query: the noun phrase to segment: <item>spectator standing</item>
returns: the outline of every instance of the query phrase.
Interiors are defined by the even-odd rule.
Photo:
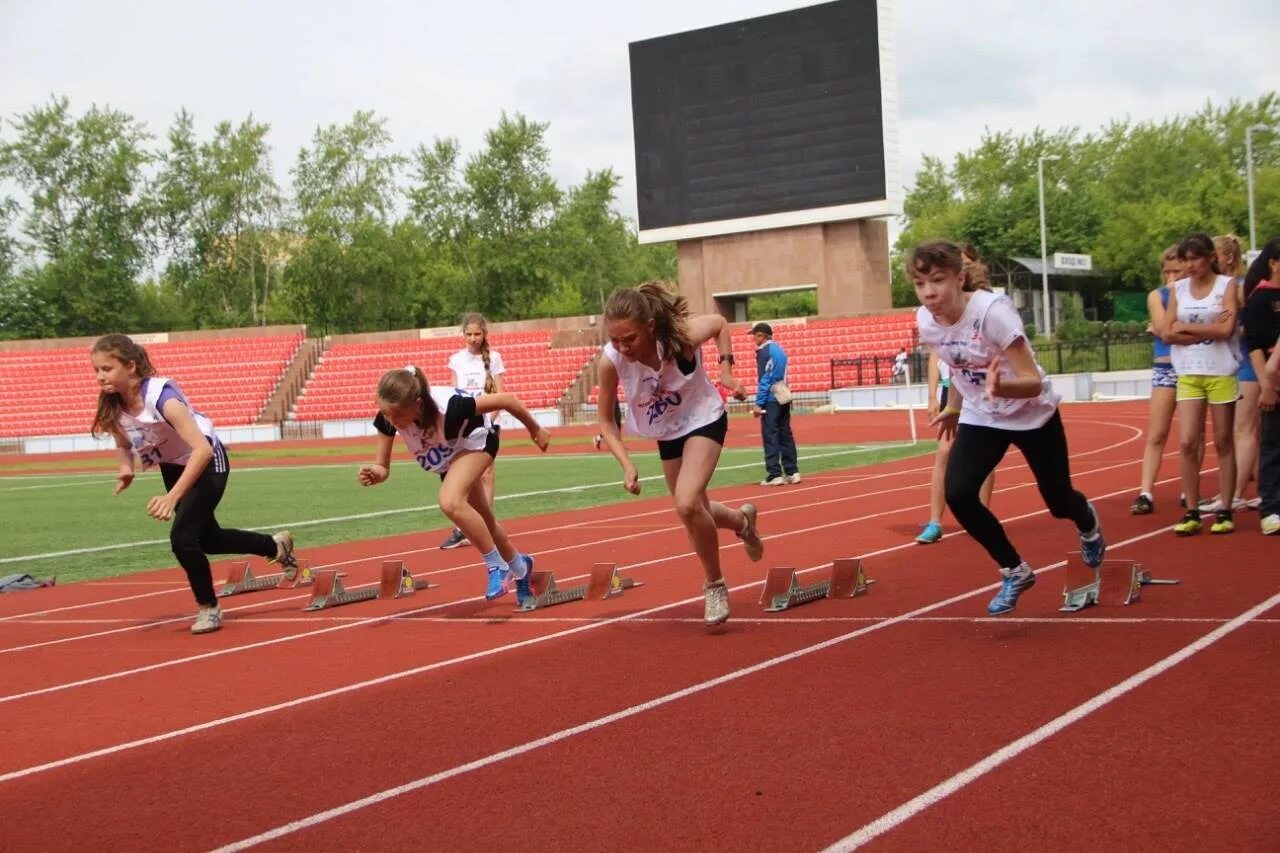
[[[767,323],[760,322],[750,329],[755,343],[758,384],[753,414],[761,419],[761,424],[766,475],[761,486],[777,486],[800,483],[802,479],[798,470],[797,451],[790,423],[792,398],[790,390],[786,385],[787,356],[783,348],[772,339],[772,327]]]

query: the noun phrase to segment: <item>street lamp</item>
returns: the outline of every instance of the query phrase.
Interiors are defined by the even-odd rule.
[[[1038,182],[1042,275],[1044,326],[1044,333],[1046,338],[1051,337],[1052,327],[1050,293],[1048,275],[1047,248],[1045,216],[1044,183],[1043,169],[1045,161],[1057,161],[1061,159],[1059,155],[1043,155],[1038,158]]]
[[[1273,127],[1263,124],[1257,124],[1246,127],[1245,135],[1248,208],[1249,223],[1249,249],[1251,253],[1256,250],[1255,229],[1255,215],[1253,179],[1252,133],[1256,131],[1260,132],[1275,131]]]

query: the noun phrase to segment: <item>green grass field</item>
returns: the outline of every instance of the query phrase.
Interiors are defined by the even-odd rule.
[[[125,574],[175,564],[167,543],[168,525],[149,518],[145,512],[146,499],[162,491],[158,474],[140,474],[130,489],[113,497],[114,467],[105,459],[104,473],[0,477],[0,574],[26,572],[38,577],[56,575],[62,583]],[[303,452],[314,464],[254,468],[252,461],[272,454],[234,454],[232,476],[217,515],[222,526],[271,531],[287,527],[294,531],[301,554],[309,547],[442,528],[449,524],[435,505],[439,479],[419,472],[409,461],[394,461],[390,480],[374,488],[361,488],[356,481],[357,464],[325,461],[333,452],[320,447]],[[502,519],[637,500],[621,490],[619,468],[610,455],[598,454],[499,457],[497,513]],[[933,452],[936,443],[925,440],[914,446],[834,445],[814,447],[800,455],[804,475]],[[713,486],[756,483],[763,472],[759,448],[725,450]],[[645,481],[641,498],[666,494],[656,452],[632,453]]]

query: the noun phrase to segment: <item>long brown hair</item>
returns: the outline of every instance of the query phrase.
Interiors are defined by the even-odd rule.
[[[380,379],[376,393],[376,402],[380,407],[384,405],[396,408],[403,408],[417,403],[418,409],[415,424],[424,430],[427,437],[433,437],[439,413],[439,408],[429,392],[429,384],[425,375],[418,366],[407,368],[388,370]]]
[[[630,320],[646,326],[651,319],[654,323],[653,337],[661,346],[666,361],[671,361],[693,347],[687,328],[689,313],[687,300],[678,293],[672,283],[658,280],[651,280],[634,287],[617,288],[610,296],[604,310],[605,321]]]
[[[485,370],[485,379],[483,389],[485,393],[493,393],[495,386],[494,378],[491,372],[490,350],[487,334],[487,321],[483,314],[476,312],[465,314],[462,321],[462,330],[464,335],[468,326],[474,324],[479,326],[483,335],[480,348],[480,352]]]
[[[989,269],[974,246],[969,243],[959,243],[961,253],[963,273],[965,278],[963,289],[967,291],[973,291],[977,290],[992,291]]]
[[[156,374],[145,348],[124,334],[108,334],[98,339],[91,349],[91,354],[102,353],[116,359],[124,364],[134,364],[136,373],[140,381]],[[117,424],[122,407],[121,395],[117,392],[102,390],[99,396],[95,415],[91,428],[91,436],[98,438],[111,433]]]

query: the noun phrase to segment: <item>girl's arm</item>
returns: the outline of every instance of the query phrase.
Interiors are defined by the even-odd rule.
[[[391,456],[394,444],[394,437],[379,433],[374,462],[360,468],[358,478],[362,486],[369,486],[379,484],[389,478]]]
[[[745,389],[732,375],[732,342],[729,327],[724,318],[718,314],[694,315],[689,318],[687,327],[692,345],[697,348],[707,341],[714,338],[719,356],[723,358],[720,362],[720,383],[730,390],[737,398],[742,399],[741,395],[745,395]]]
[[[147,510],[150,515],[158,520],[170,520],[178,502],[189,492],[213,458],[213,449],[209,440],[200,430],[196,424],[189,408],[176,398],[165,401],[162,411],[164,418],[191,449],[191,455],[180,477],[165,495],[153,497],[148,503]]]
[[[623,442],[617,425],[612,418],[617,401],[618,374],[613,364],[603,353],[599,358],[598,371],[598,385],[599,391],[597,405],[598,430],[609,450],[622,467],[624,474],[624,489],[633,494],[639,494],[641,489],[638,472],[631,460]]]
[[[130,486],[135,476],[135,456],[131,445],[127,437],[119,426],[112,426],[112,433],[115,439],[118,470],[113,494],[119,494]]]
[[[927,409],[928,417],[931,421],[937,416],[939,409],[939,396],[938,387],[940,383],[940,373],[936,353],[930,351],[927,363],[927,378],[928,388]]]
[[[987,396],[991,398],[1028,398],[1038,396],[1042,390],[1042,379],[1033,356],[1025,338],[1018,337],[1004,351],[1004,357],[1014,374],[1013,378],[1001,376],[1000,359],[996,358],[988,367],[986,389]]]
[[[475,399],[477,415],[505,410],[523,424],[540,450],[545,451],[549,443],[550,437],[548,431],[540,425],[526,407],[515,395],[508,393],[483,394]]]

